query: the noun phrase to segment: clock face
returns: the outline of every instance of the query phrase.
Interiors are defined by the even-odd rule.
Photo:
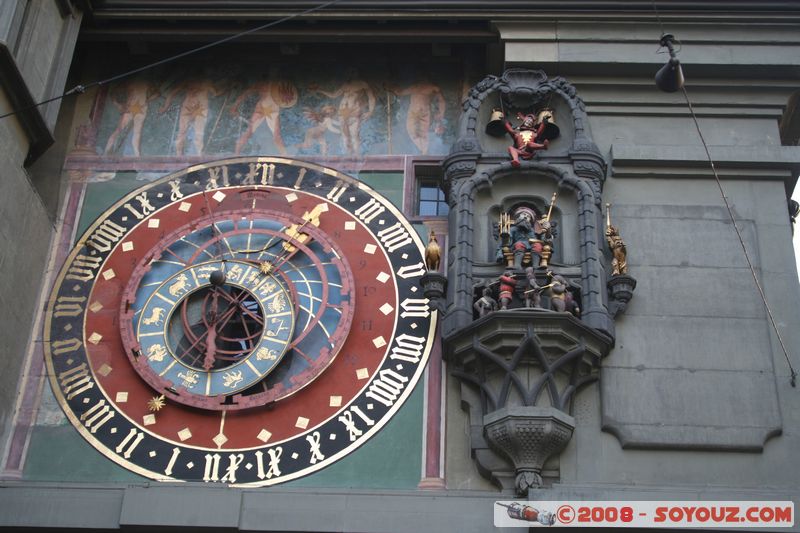
[[[87,231],[67,259],[51,296],[45,328],[45,352],[53,390],[73,425],[95,448],[126,468],[153,479],[217,482],[247,485],[269,485],[297,478],[333,463],[371,438],[403,404],[424,370],[436,323],[418,282],[425,272],[420,240],[411,226],[389,202],[356,179],[312,164],[277,158],[241,158],[192,167],[135,190],[102,215]]]

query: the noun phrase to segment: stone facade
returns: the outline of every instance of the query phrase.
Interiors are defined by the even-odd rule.
[[[511,11],[513,2],[479,7],[461,2],[438,2],[429,16],[378,0],[368,14],[346,0],[272,35],[268,32],[209,56],[147,74],[0,120],[4,174],[0,184],[0,266],[0,336],[4,371],[0,380],[0,434],[4,453],[0,526],[104,528],[159,527],[297,531],[491,531],[494,501],[525,497],[531,500],[799,500],[800,397],[788,366],[800,370],[800,293],[786,202],[800,171],[796,113],[800,10],[795,3],[658,2],[660,21],[647,1],[613,13],[609,2],[562,2],[543,11]],[[291,484],[261,488],[152,483],[111,463],[79,438],[50,393],[41,360],[42,316],[53,277],[76,238],[108,204],[146,180],[238,151],[279,155],[280,145],[266,125],[242,141],[253,103],[244,96],[236,114],[229,111],[239,95],[269,73],[272,63],[295,85],[298,105],[284,100],[282,132],[286,151],[359,177],[391,199],[425,237],[434,229],[442,249],[442,275],[429,274],[425,293],[442,317],[426,378],[394,420],[367,445],[328,468]],[[67,82],[87,83],[214,39],[217,34],[190,17],[186,2],[165,2],[136,13],[124,2],[13,2],[0,6],[2,109],[18,108],[63,92]],[[553,192],[559,192],[551,215],[558,223],[550,268],[565,279],[580,304],[580,316],[525,306],[518,290],[509,309],[479,317],[472,304],[505,271],[497,260],[499,215],[524,202],[540,214],[549,208]],[[375,93],[375,111],[361,133],[361,153],[351,153],[331,129],[306,138],[311,119],[302,107],[328,103],[315,89],[331,90],[354,64]],[[652,80],[668,56],[656,53],[662,29],[678,37],[688,96],[787,351],[789,363],[771,326],[682,92],[662,94]],[[485,133],[494,108],[527,112],[552,106],[561,135],[516,169],[506,150],[512,139]],[[208,90],[209,115],[203,143],[180,127],[180,104],[170,106],[166,98],[179,84],[174,71],[233,83]],[[419,136],[406,123],[410,101],[400,86],[427,71],[447,102],[441,126]],[[256,7],[236,2],[202,11],[199,18],[232,32],[262,24],[289,6],[272,1]],[[149,83],[149,114],[140,146],[122,125],[120,106],[137,82]],[[420,183],[438,180],[446,190],[448,216],[421,217],[415,207]],[[627,276],[612,276],[612,255],[605,240],[606,204],[627,248]],[[247,21],[246,26],[224,26],[231,17]],[[432,91],[427,113],[438,111]]]

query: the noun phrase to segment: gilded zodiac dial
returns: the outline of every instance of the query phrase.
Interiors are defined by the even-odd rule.
[[[418,235],[396,208],[364,184],[339,172],[311,164],[278,158],[242,158],[193,167],[153,182],[121,199],[89,228],[67,259],[53,291],[45,328],[46,357],[53,389],[72,424],[97,449],[122,466],[153,479],[268,485],[296,478],[335,462],[364,443],[388,421],[409,395],[425,367],[435,323],[418,283],[425,271]]]

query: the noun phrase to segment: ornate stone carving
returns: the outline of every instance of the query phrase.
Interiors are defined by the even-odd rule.
[[[602,188],[608,166],[589,133],[587,111],[574,86],[562,77],[549,79],[543,71],[510,68],[500,76],[487,76],[471,89],[464,104],[457,140],[443,165],[450,207],[451,248],[448,252],[447,276],[451,284],[442,327],[444,345],[453,375],[461,381],[461,397],[470,414],[471,446],[478,470],[504,488],[524,495],[529,488],[541,486],[544,462],[559,453],[570,439],[574,422],[569,415],[573,395],[585,384],[597,379],[600,360],[614,343],[614,318],[630,299],[636,280],[617,275],[605,285],[608,273],[602,222]],[[541,236],[514,237],[508,223],[508,236],[500,246],[500,265],[494,265],[495,257],[479,259],[481,247],[475,241],[476,227],[486,227],[485,191],[506,178],[520,190],[508,193],[516,198],[501,209],[528,202],[520,177],[552,182],[556,191],[567,193],[576,214],[570,235],[559,235],[561,247],[567,238],[578,239],[576,263],[552,266],[553,280],[569,271],[563,284],[576,283],[571,289],[580,297],[580,317],[550,309],[555,291],[542,293],[550,302],[549,306],[524,291],[542,289],[547,282],[525,274],[522,268],[550,263]],[[493,108],[500,106],[505,114],[511,111],[527,113],[545,108],[558,109],[560,138],[529,157],[498,161],[496,128],[485,129]],[[499,291],[490,290],[482,301],[477,291],[498,281]],[[485,152],[483,143],[494,148]],[[571,166],[564,166],[566,156]]]
[[[610,278],[607,283],[609,294],[609,311],[615,317],[623,313],[632,297],[636,285],[636,281],[632,276],[626,275],[615,275]]]
[[[541,485],[541,471],[545,461],[560,451],[569,440],[574,422],[568,413],[575,393],[585,385],[596,380],[600,360],[609,350],[612,339],[585,326],[571,314],[538,309],[521,308],[512,310],[492,312],[446,339],[447,358],[451,366],[453,375],[461,380],[462,400],[468,405],[473,421],[477,418],[483,424],[482,435],[473,435],[471,443],[479,470],[502,486],[518,490]],[[488,450],[481,437],[492,447]]]
[[[512,461],[516,473],[515,484],[517,496],[526,497],[529,489],[542,487],[541,471],[545,462],[549,457],[562,451],[571,438],[575,424],[573,418],[556,409],[548,407],[512,407],[497,410],[484,416],[484,425],[487,439],[491,446],[498,450]]]

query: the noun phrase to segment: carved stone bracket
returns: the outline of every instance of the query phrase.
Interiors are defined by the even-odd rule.
[[[517,496],[526,497],[529,489],[542,487],[541,472],[545,462],[550,456],[560,453],[570,440],[575,426],[574,419],[559,410],[549,407],[524,406],[499,409],[484,416],[484,425],[487,438],[491,446],[499,451],[512,461],[516,473],[515,484]]]
[[[624,312],[628,303],[631,299],[636,285],[636,280],[632,276],[626,275],[615,275],[610,278],[607,283],[609,294],[609,311],[615,317]]]
[[[579,389],[597,379],[600,359],[607,354],[612,342],[610,338],[582,323],[569,313],[560,313],[537,309],[517,309],[495,312],[480,319],[446,339],[447,359],[451,366],[451,373],[461,381],[462,399],[468,408],[474,429],[470,444],[480,471],[505,489],[513,489],[523,496],[527,489],[542,486],[542,466],[548,458],[562,450],[571,437],[574,422],[569,414],[574,396]]]
[[[423,289],[423,296],[429,300],[429,309],[434,310],[443,311],[445,303],[444,298],[447,287],[447,279],[445,275],[441,273],[433,271],[429,271],[423,275],[420,281]]]

